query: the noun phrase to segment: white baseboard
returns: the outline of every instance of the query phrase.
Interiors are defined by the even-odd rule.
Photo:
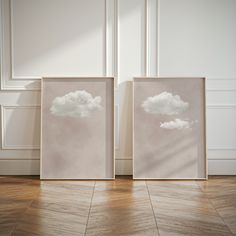
[[[40,164],[39,160],[0,160],[0,175],[39,175],[40,171],[39,172]],[[208,169],[209,175],[236,175],[236,160],[208,160]],[[116,175],[132,175],[132,160],[130,159],[117,159],[116,162]]]
[[[116,159],[115,166],[115,174],[118,175],[132,175],[132,159]]]
[[[0,175],[39,175],[40,173],[40,161],[38,160],[0,160]],[[130,159],[121,159],[123,160],[118,159],[116,162],[115,169],[116,175],[132,175],[132,160]]]
[[[0,175],[39,175],[40,171],[40,161],[38,160],[0,160]]]
[[[236,160],[210,160],[212,159],[208,160],[208,174],[211,175],[236,175]]]

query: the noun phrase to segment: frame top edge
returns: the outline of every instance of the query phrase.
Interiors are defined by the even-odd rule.
[[[175,77],[162,77],[152,76],[154,77],[150,76],[148,77],[142,76],[144,77],[133,77],[133,80],[148,79],[206,79],[206,77],[185,77],[187,76],[179,77],[181,76]]]
[[[101,77],[103,76],[99,77],[95,77],[89,76],[90,77],[86,76],[72,77],[68,76],[67,78],[66,76],[60,77],[54,76],[56,77],[51,76],[49,77],[42,77],[42,80],[46,80],[61,79],[95,79],[93,80],[98,79],[110,79],[115,80],[115,77]]]

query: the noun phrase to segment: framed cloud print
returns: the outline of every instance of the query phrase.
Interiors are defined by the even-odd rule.
[[[134,78],[133,83],[133,175],[134,179],[207,179],[207,173],[205,115],[205,78],[148,78]]]
[[[82,77],[80,78],[42,78],[42,85],[41,112],[41,162],[40,175],[41,179],[114,179],[114,78],[106,77],[90,78]]]

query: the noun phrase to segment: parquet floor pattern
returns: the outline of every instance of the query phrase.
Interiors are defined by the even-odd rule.
[[[36,177],[13,177],[1,176],[0,181],[0,236],[61,236],[78,236],[82,235],[91,236],[114,236],[118,235],[131,236],[193,236],[236,236],[236,176],[210,177],[208,181],[134,181],[130,178],[119,177],[113,181],[41,181]]]

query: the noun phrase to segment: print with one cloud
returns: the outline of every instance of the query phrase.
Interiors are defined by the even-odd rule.
[[[178,119],[173,120],[175,121],[163,122],[164,123],[160,122],[160,128],[172,130],[173,129],[179,129],[179,130],[183,129],[187,129],[191,128],[191,127],[193,123],[194,122],[190,122],[185,120]]]
[[[154,114],[169,115],[176,115],[181,113],[187,110],[189,106],[189,104],[188,102],[184,102],[179,95],[174,95],[166,91],[152,97],[148,97],[142,104],[142,106],[145,112]]]
[[[78,118],[86,117],[90,116],[92,112],[98,111],[102,109],[101,103],[102,99],[99,95],[93,98],[92,94],[84,90],[78,90],[73,92],[68,93],[63,96],[59,97],[57,97],[53,100],[52,105],[50,109],[51,113],[56,116],[64,116]]]

